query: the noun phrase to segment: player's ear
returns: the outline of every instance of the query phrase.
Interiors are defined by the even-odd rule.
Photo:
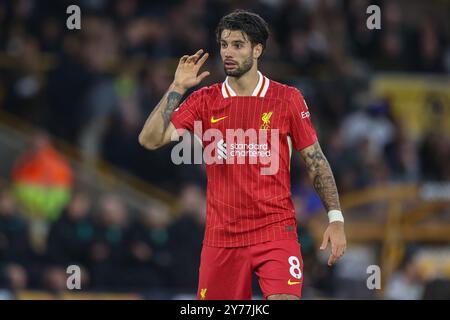
[[[261,56],[263,47],[262,46],[261,44],[256,44],[253,49],[253,56],[256,60],[257,59]]]

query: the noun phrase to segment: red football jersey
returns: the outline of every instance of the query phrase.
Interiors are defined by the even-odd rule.
[[[251,96],[237,96],[228,83],[228,77],[224,82],[200,89],[192,93],[172,115],[172,123],[178,129],[186,129],[194,133],[202,142],[205,155],[207,182],[207,210],[204,244],[217,247],[233,247],[246,246],[272,240],[297,239],[295,213],[290,190],[290,160],[293,147],[300,150],[315,143],[317,138],[305,100],[298,89],[272,81],[258,72],[259,82]]]

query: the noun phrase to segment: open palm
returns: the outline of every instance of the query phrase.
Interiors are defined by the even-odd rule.
[[[186,55],[180,58],[179,63],[177,69],[175,73],[174,84],[182,89],[187,90],[192,87],[197,85],[206,77],[210,74],[207,70],[198,75],[200,69],[207,59],[209,55],[208,53],[203,53],[203,49],[201,49],[194,54],[190,56]]]

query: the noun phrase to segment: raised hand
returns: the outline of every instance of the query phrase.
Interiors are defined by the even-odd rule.
[[[200,69],[207,59],[209,55],[207,52],[203,54],[204,50],[200,48],[195,54],[190,56],[186,55],[180,58],[178,66],[175,75],[173,85],[181,90],[185,91],[192,87],[197,85],[206,77],[210,74],[207,70],[198,75]]]

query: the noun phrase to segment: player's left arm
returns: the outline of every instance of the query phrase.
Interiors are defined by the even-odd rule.
[[[322,243],[320,249],[325,250],[329,241],[331,244],[331,253],[328,262],[329,266],[333,265],[344,253],[346,249],[346,240],[343,217],[341,211],[338,192],[333,174],[330,166],[317,140],[315,143],[301,150],[300,153],[306,165],[310,179],[323,204],[329,215],[330,222],[324,234]]]

